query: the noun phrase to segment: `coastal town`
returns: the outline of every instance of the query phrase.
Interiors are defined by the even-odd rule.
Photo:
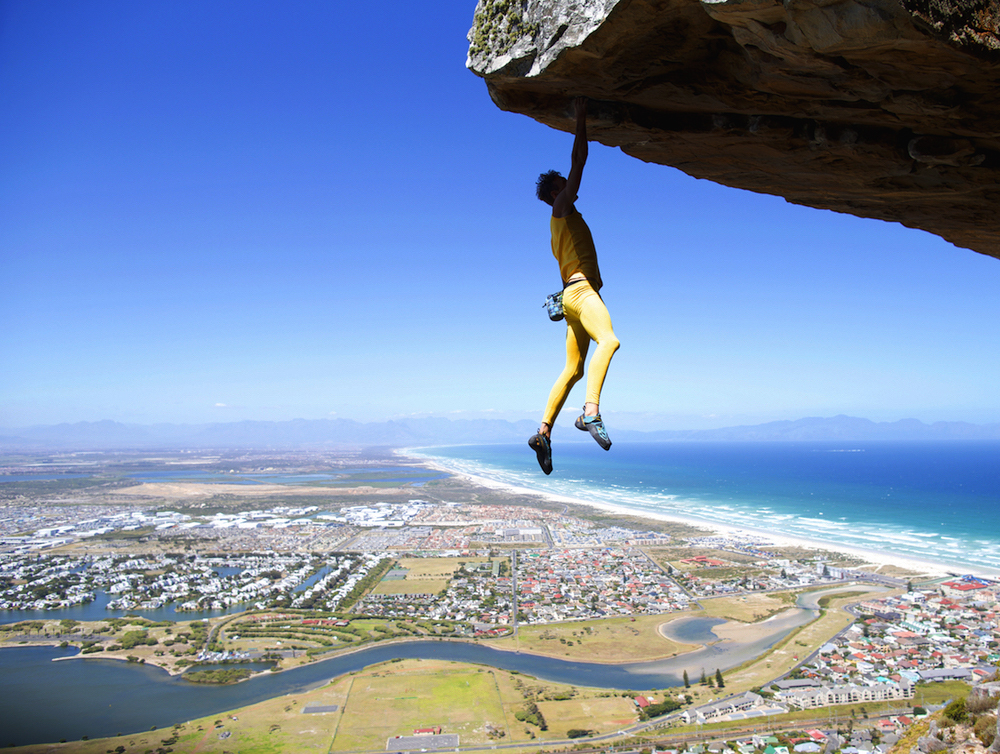
[[[691,538],[685,546],[740,559],[739,567],[725,556],[694,555],[671,562],[670,535],[618,526],[603,526],[567,515],[516,506],[482,506],[414,500],[350,507],[332,513],[310,506],[194,516],[173,511],[140,511],[93,517],[77,522],[64,521],[32,531],[7,534],[0,555],[0,610],[46,610],[90,603],[102,592],[111,597],[107,609],[157,609],[171,604],[177,611],[250,607],[306,606],[336,611],[341,598],[375,561],[396,557],[439,558],[505,558],[505,569],[464,569],[461,577],[427,592],[404,591],[396,609],[392,593],[368,595],[362,606],[377,615],[475,616],[480,623],[511,624],[514,598],[523,624],[685,610],[693,598],[798,587],[843,580],[883,581],[877,574],[831,565],[827,557],[791,560],[766,551],[759,537]],[[140,557],[124,553],[122,545],[138,532],[148,552]],[[406,573],[396,570],[386,580],[405,579]],[[2,521],[7,530],[16,528],[16,520]]]
[[[573,717],[557,706],[614,696],[528,686],[508,675],[528,721],[518,728],[491,720],[483,730],[512,742],[558,742],[560,736],[608,737],[687,754],[722,751],[699,733],[717,726],[756,731],[723,746],[741,754],[784,754],[784,750],[885,754],[928,714],[944,706],[936,689],[960,687],[996,695],[1000,657],[1000,583],[985,577],[918,573],[842,553],[786,545],[759,533],[717,532],[556,504],[531,505],[521,498],[445,484],[364,489],[331,501],[318,495],[240,496],[227,489],[224,502],[182,486],[168,500],[155,485],[121,486],[99,495],[73,493],[45,502],[24,494],[0,508],[0,640],[3,646],[77,646],[83,654],[158,666],[198,683],[231,682],[270,666],[288,670],[377,644],[447,639],[586,661],[633,655],[635,662],[685,656],[700,646],[723,652],[757,635],[763,643],[752,661],[684,667],[682,687],[628,691],[628,713],[605,700],[615,724],[568,728]],[[815,725],[801,741],[760,732],[798,714],[865,707],[882,712],[847,731]],[[710,639],[671,638],[673,626],[715,615]],[[808,628],[769,629],[794,612],[806,616]],[[420,749],[456,748],[444,732],[422,740]],[[679,734],[692,742],[671,747]],[[473,743],[478,735],[465,731],[463,741]]]

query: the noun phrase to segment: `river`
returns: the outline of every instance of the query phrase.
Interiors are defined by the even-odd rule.
[[[670,636],[685,635],[685,641],[708,644],[697,651],[660,661],[617,665],[575,662],[495,649],[488,646],[464,642],[422,641],[380,645],[282,672],[261,675],[231,686],[207,686],[190,683],[159,668],[91,657],[55,662],[51,660],[75,655],[78,649],[47,647],[13,647],[0,650],[0,704],[4,714],[0,727],[0,746],[80,739],[84,735],[94,738],[167,727],[180,722],[233,709],[282,695],[314,689],[341,675],[396,658],[413,659],[442,659],[485,665],[576,686],[642,690],[680,685],[684,670],[694,674],[732,668],[760,654],[798,626],[806,624],[817,615],[816,600],[824,593],[844,592],[853,588],[844,586],[804,595],[796,606],[770,619],[768,635],[751,642],[721,641],[710,631],[720,620],[712,618],[684,618],[670,624]]]

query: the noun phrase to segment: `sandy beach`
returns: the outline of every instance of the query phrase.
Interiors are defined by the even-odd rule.
[[[951,574],[972,572],[978,575],[994,578],[1000,576],[1000,571],[985,566],[972,570],[966,565],[934,561],[883,551],[855,548],[837,542],[780,534],[759,528],[730,526],[688,515],[658,512],[554,494],[529,488],[516,486],[473,474],[451,466],[439,458],[426,458],[416,449],[401,449],[399,454],[433,469],[451,474],[470,483],[490,489],[522,495],[534,495],[549,501],[640,518],[685,524],[705,530],[706,535],[735,536],[752,536],[756,539],[764,539],[778,547],[794,547],[840,553],[863,560],[862,568],[876,572],[890,566],[911,572],[914,578],[945,578]]]

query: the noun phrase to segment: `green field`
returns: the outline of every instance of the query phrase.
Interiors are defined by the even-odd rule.
[[[493,671],[486,669],[473,669],[453,663],[455,670],[431,667],[422,672],[411,667],[394,669],[394,664],[381,666],[380,671],[353,677],[348,699],[331,750],[358,749],[384,749],[388,738],[412,735],[415,729],[441,725],[443,733],[459,734],[461,745],[489,742],[487,732],[490,726],[502,731],[507,729],[503,705]]]
[[[568,731],[574,729],[592,730],[603,732],[634,724],[637,718],[637,713],[635,705],[630,698],[618,697],[588,698],[559,701],[543,701],[538,704],[548,724],[550,737],[565,738]]]
[[[372,594],[436,594],[446,589],[450,581],[464,564],[474,564],[490,562],[490,558],[469,557],[465,558],[403,558],[394,563],[394,569],[406,569],[407,573],[405,579],[384,579],[372,589]]]
[[[381,581],[370,593],[380,595],[407,594],[411,595],[422,594],[437,594],[448,588],[449,579],[427,579],[413,580],[409,578],[402,580]]]

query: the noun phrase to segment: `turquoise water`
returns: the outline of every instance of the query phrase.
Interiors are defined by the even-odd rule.
[[[415,457],[433,459],[446,468],[542,492],[635,510],[694,518],[713,523],[788,535],[864,550],[878,550],[945,564],[955,572],[1000,570],[1000,441],[976,442],[912,443],[811,442],[779,443],[616,443],[608,453],[588,444],[554,445],[554,473],[546,478],[538,469],[533,452],[525,445],[460,446],[410,450]]]

